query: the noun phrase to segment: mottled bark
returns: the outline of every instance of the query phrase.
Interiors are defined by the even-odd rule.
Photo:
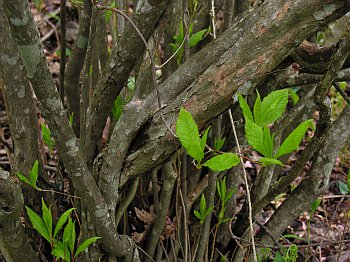
[[[77,39],[75,41],[73,51],[68,64],[65,76],[65,91],[67,99],[68,114],[73,114],[73,129],[78,138],[80,134],[80,74],[84,64],[86,52],[88,45],[89,34],[91,18],[92,10],[92,4],[91,0],[84,0],[83,5],[84,10],[80,12],[80,19],[78,35]]]
[[[97,154],[97,149],[98,145],[101,141],[102,133],[107,117],[110,113],[115,99],[127,82],[129,75],[136,63],[142,56],[145,47],[140,37],[133,26],[128,22],[122,35],[118,41],[105,67],[105,73],[101,78],[93,94],[91,102],[91,109],[90,122],[88,125],[87,146],[86,144],[87,160],[89,165],[92,165],[92,160]],[[139,2],[136,7],[132,19],[146,40],[150,37],[157,22],[167,3],[167,0],[157,1],[148,1],[144,0]]]
[[[222,34],[216,41],[197,53],[186,63],[182,66],[160,86],[162,103],[166,105],[163,110],[167,121],[174,125],[179,107],[183,106],[191,112],[197,122],[202,127],[212,118],[227,109],[232,102],[232,96],[236,93],[247,94],[280,63],[284,60],[301,41],[327,23],[335,20],[348,11],[350,5],[341,1],[331,1],[326,4],[328,12],[324,11],[324,3],[312,1],[268,1],[256,8],[255,12],[247,12],[233,22],[233,26]],[[125,112],[120,123],[116,125],[114,133],[124,140],[119,142],[124,145],[118,148],[114,143],[118,137],[113,138],[110,147],[116,149],[112,152],[120,152],[121,147],[125,151],[126,138],[132,138],[146,121],[152,121],[147,130],[143,132],[148,139],[133,152],[129,153],[124,164],[121,180],[121,186],[132,176],[142,174],[166,160],[176,149],[174,138],[169,135],[160,118],[158,110],[154,107],[156,96],[152,93],[142,105],[142,112],[137,111],[140,107],[131,108]],[[248,43],[253,41],[255,45],[253,50]],[[242,36],[241,32],[246,32]],[[207,67],[208,69],[202,74]]]
[[[25,261],[32,262],[36,262],[40,261],[38,256],[34,251],[32,247],[28,242],[29,240],[21,224],[20,217],[23,207],[23,198],[20,187],[19,185],[14,183],[8,172],[0,169],[0,241],[0,248],[2,253],[5,257],[7,262]]]
[[[41,51],[36,25],[30,12],[28,2],[19,1],[11,1],[11,5],[5,1],[1,1],[8,17],[12,35],[15,40],[27,71],[27,76],[41,105],[41,111],[47,122],[54,138],[56,139],[57,146],[74,187],[83,204],[87,209],[92,210],[91,214],[98,233],[103,238],[103,247],[109,254],[124,258],[129,261],[133,260],[138,261],[138,253],[129,237],[118,235],[115,227],[103,198],[94,179],[89,171],[78,146],[78,142],[69,123],[61,101],[47,66],[46,60]]]

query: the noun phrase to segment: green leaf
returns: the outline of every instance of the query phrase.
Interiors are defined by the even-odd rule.
[[[107,10],[105,13],[106,23],[108,23],[113,12],[111,10]],[[112,8],[115,8],[115,1],[112,1],[111,5],[108,7]]]
[[[204,195],[203,192],[201,197],[200,204],[200,212],[202,216],[205,212],[206,210],[206,200]]]
[[[116,99],[115,98],[112,110],[112,114],[114,118],[114,119],[118,121],[122,113],[124,105],[125,105],[125,103],[121,96],[119,94]]]
[[[270,129],[267,127],[263,127],[263,142],[265,150],[266,150],[265,155],[267,157],[272,157],[273,153],[274,141],[272,135],[271,137]]]
[[[202,216],[200,212],[196,210],[194,210],[194,215],[200,220],[202,220]]]
[[[291,238],[296,239],[307,242],[307,240],[303,238],[293,234],[285,234],[287,235],[282,235],[281,239],[282,238]]]
[[[44,142],[49,148],[49,149],[51,152],[53,147],[55,143],[55,142],[51,137],[51,133],[49,129],[50,128],[48,128],[42,123],[41,122],[41,127],[42,135]]]
[[[73,111],[69,116],[69,124],[72,128],[73,123],[74,113]]]
[[[62,227],[66,222],[70,214],[75,208],[70,208],[70,209],[64,212],[59,219],[55,227],[54,233],[54,237],[56,237],[57,234]]]
[[[189,46],[192,47],[196,46],[203,38],[206,33],[207,33],[208,29],[204,29],[202,30],[201,30],[191,36],[189,40]]]
[[[299,102],[299,97],[296,92],[296,91],[291,88],[289,90],[291,97],[292,101],[294,105],[297,104],[298,100]]]
[[[202,143],[199,137],[199,133],[198,128],[190,113],[181,107],[178,119],[176,125],[176,133],[182,145],[186,150],[188,154],[200,163],[204,157],[204,153],[202,149]]]
[[[37,159],[34,163],[32,168],[30,172],[29,173],[29,177],[32,185],[36,188],[36,185],[38,177],[38,161]]]
[[[283,257],[280,252],[277,252],[274,259],[274,262],[284,262],[284,261]]]
[[[261,104],[261,114],[259,118],[260,119],[255,119],[256,124],[261,127],[263,127],[275,121],[281,117],[285,110],[288,102],[288,89],[281,89],[283,90],[278,90],[271,93],[263,99],[262,103]]]
[[[260,153],[265,156],[269,156],[271,153],[271,142],[267,141],[263,141],[267,139],[266,131],[264,132],[262,127],[259,126],[252,121],[248,119],[246,119],[245,129],[246,137],[248,142],[254,149]]]
[[[204,214],[203,220],[211,213],[214,207],[214,205],[213,205],[209,207]]]
[[[52,234],[52,220],[51,207],[48,208],[44,201],[43,197],[42,200],[42,208],[43,220],[49,233],[51,240]]]
[[[214,149],[218,151],[221,149],[224,144],[225,140],[225,138],[215,138],[214,143]]]
[[[349,193],[348,188],[348,184],[343,182],[344,181],[339,181],[338,183],[338,187],[341,194],[343,195],[347,195]]]
[[[261,121],[262,107],[261,109],[262,105],[261,98],[259,93],[257,90],[257,96],[254,106],[253,110],[255,123],[259,123]]]
[[[283,166],[282,162],[277,159],[273,158],[269,158],[263,157],[265,158],[260,158],[259,160],[260,164],[261,162],[263,166],[273,165],[275,164]]]
[[[319,199],[317,199],[311,203],[310,210],[311,208],[310,214],[310,218],[312,218],[314,214],[321,202],[321,200]]]
[[[84,241],[78,248],[74,256],[75,257],[76,257],[83,251],[91,244],[95,243],[97,240],[101,238],[102,237],[93,237],[91,238],[90,238]]]
[[[68,221],[68,223],[65,228],[64,230],[63,237],[63,241],[69,248],[72,254],[74,253],[74,246],[76,238],[75,224],[69,216]]]
[[[20,173],[18,172],[16,172],[16,176],[22,181],[27,184],[31,186],[33,186],[30,180],[26,177]]]
[[[62,242],[61,241],[57,241],[54,246],[53,250],[52,250],[51,254],[56,257],[57,260],[60,259],[68,261],[70,261],[70,253],[67,246]]]
[[[203,165],[208,167],[212,170],[216,172],[218,172],[226,170],[232,168],[232,167],[237,165],[240,161],[240,159],[236,154],[232,153],[223,153],[210,159],[206,161]]]
[[[229,201],[234,193],[235,193],[236,189],[234,188],[229,192],[227,193],[224,201],[225,204]]]
[[[303,122],[287,137],[278,150],[274,157],[277,158],[297,150],[300,143],[305,134],[308,129],[313,127],[313,121],[314,120],[310,119]]]
[[[41,217],[28,207],[26,206],[27,213],[32,225],[34,229],[38,231],[41,236],[44,237],[51,245],[51,241],[49,232],[44,222]]]
[[[253,116],[251,111],[247,103],[241,94],[238,94],[238,98],[240,106],[242,110],[243,114],[245,118],[245,120],[249,119],[250,121],[254,122]]]
[[[203,152],[204,152],[206,144],[208,134],[210,127],[208,127],[202,136],[201,141],[201,148]]]

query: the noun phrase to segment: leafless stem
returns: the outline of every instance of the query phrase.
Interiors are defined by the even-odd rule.
[[[240,146],[235,127],[233,119],[231,110],[229,109],[228,111],[232,127],[235,139],[237,146],[238,152],[240,156],[240,160],[242,165],[244,175],[244,179],[246,187],[248,204],[249,210],[249,216],[250,232],[252,241],[252,245],[254,260],[256,262],[258,261],[256,252],[254,236],[253,220],[252,213],[252,206],[251,202],[249,186],[248,182],[247,175],[246,171],[244,167],[244,163],[243,159],[241,155],[241,150]]]
[[[160,94],[158,85],[157,80],[155,64],[154,59],[152,55],[152,53],[147,43],[147,42],[138,28],[131,18],[122,11],[118,9],[100,5],[95,5],[98,10],[102,9],[111,11],[122,16],[127,20],[128,20],[140,37],[149,55],[151,64],[152,66],[152,78],[154,87],[156,91],[157,97],[158,106],[159,108],[161,117],[168,131],[175,137],[177,137],[176,135],[171,129],[168,123],[166,122],[162,109]]]

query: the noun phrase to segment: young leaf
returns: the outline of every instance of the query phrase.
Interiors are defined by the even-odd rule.
[[[64,261],[70,261],[70,253],[67,246],[62,242],[61,241],[57,241],[54,246],[53,250],[52,250],[51,254],[56,257],[56,260],[62,259]]]
[[[75,258],[83,251],[91,244],[96,242],[97,240],[101,238],[102,237],[94,237],[90,238],[86,240],[78,247],[76,252],[74,256],[74,258]]]
[[[43,197],[42,200],[42,208],[43,220],[49,233],[51,239],[52,233],[52,220],[51,207],[48,208],[44,201]]]
[[[270,147],[264,147],[269,144],[266,141],[264,144],[264,133],[263,129],[252,121],[248,119],[246,119],[245,129],[246,137],[248,142],[254,149],[260,153],[265,156],[268,156],[270,153]]]
[[[204,152],[206,144],[208,134],[210,127],[208,127],[202,136],[201,141],[201,148],[203,152]]]
[[[348,189],[348,185],[342,181],[339,181],[338,187],[341,194],[343,195],[347,195],[349,193]]]
[[[275,121],[281,117],[285,110],[288,102],[288,89],[281,89],[283,90],[278,90],[271,93],[263,99],[262,103],[261,104],[261,115],[259,119],[255,119],[256,124],[261,127],[263,127]]]
[[[314,126],[312,118],[301,123],[284,141],[274,157],[279,159],[279,157],[297,150],[300,143],[305,134],[308,129],[313,127]]]
[[[22,181],[27,184],[31,186],[34,186],[30,183],[32,182],[26,177],[20,173],[18,172],[16,172],[16,176]]]
[[[208,29],[204,29],[202,30],[201,30],[191,36],[189,40],[189,46],[192,47],[196,46],[203,38],[206,33],[207,33]]]
[[[307,242],[307,240],[306,239],[293,234],[285,234],[284,236],[283,234],[281,238],[291,238],[296,239]]]
[[[256,123],[259,123],[261,120],[262,109],[261,106],[262,108],[261,102],[261,98],[259,92],[257,92],[257,96],[254,106],[253,111],[254,115],[254,119]]]
[[[69,249],[73,255],[74,251],[74,246],[76,238],[75,224],[69,216],[68,221],[68,223],[65,228],[64,230],[63,237],[63,243],[65,243],[69,248]]]
[[[250,121],[254,122],[253,116],[251,111],[247,103],[241,94],[238,94],[238,98],[240,106],[242,110],[243,114],[245,118],[245,120],[249,119]]]
[[[54,233],[53,237],[55,238],[57,234],[62,227],[66,222],[70,214],[75,208],[70,208],[70,209],[64,212],[59,219],[55,227]]]
[[[125,105],[125,103],[121,96],[119,95],[118,95],[114,102],[112,110],[112,114],[114,119],[118,121],[122,113],[124,105]]]
[[[310,214],[310,218],[312,218],[314,214],[321,202],[321,201],[320,199],[316,199],[316,200],[312,202],[310,207],[311,209]]]
[[[42,122],[41,125],[42,136],[45,144],[49,147],[50,151],[51,151],[55,143],[53,139],[51,137],[51,133],[49,129],[50,128],[47,128]]]
[[[212,170],[216,172],[218,172],[226,170],[232,168],[232,167],[237,165],[240,161],[239,157],[236,154],[232,153],[225,153],[215,156],[204,163],[203,165],[208,167]]]
[[[236,190],[234,187],[230,192],[227,193],[225,197],[224,204],[225,204],[229,201]]]
[[[41,217],[28,207],[26,206],[27,213],[32,225],[34,229],[38,231],[40,235],[46,239],[50,244],[51,242],[50,235],[48,230],[44,222]]]
[[[204,194],[202,193],[201,199],[200,202],[200,212],[202,216],[205,212],[206,210],[206,202]]]
[[[74,112],[72,112],[69,116],[69,124],[72,128],[74,116]]]
[[[225,138],[215,138],[214,143],[214,149],[218,151],[221,149],[224,144],[225,140]]]
[[[270,130],[267,126],[263,127],[263,142],[265,150],[265,157],[272,157],[273,152],[274,142],[273,137],[271,135]]]
[[[205,212],[203,216],[203,220],[211,213],[214,207],[214,205],[213,205],[209,207]]]
[[[201,221],[202,220],[202,216],[200,212],[196,210],[194,210],[194,215]]]
[[[38,161],[37,159],[34,163],[32,168],[29,174],[29,176],[31,183],[35,189],[36,187],[37,189],[36,184],[38,177]]]
[[[204,153],[202,149],[202,143],[199,137],[199,133],[198,128],[190,113],[181,107],[178,119],[176,125],[176,132],[182,145],[186,150],[188,154],[200,163],[204,156]]]
[[[267,158],[263,157],[265,158],[260,158],[259,160],[260,164],[261,162],[263,166],[273,165],[275,164],[283,166],[282,162],[277,159],[273,158]]]
[[[299,96],[297,94],[295,90],[294,92],[294,90],[290,88],[289,90],[293,104],[295,105],[299,100]]]

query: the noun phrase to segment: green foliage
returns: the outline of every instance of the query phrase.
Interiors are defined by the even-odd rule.
[[[207,128],[202,137],[200,137],[198,127],[191,115],[188,111],[181,107],[179,114],[176,124],[176,133],[179,139],[181,144],[185,149],[188,155],[189,155],[197,161],[196,167],[199,168],[202,166],[206,166],[212,170],[216,172],[223,171],[232,167],[239,163],[239,158],[236,154],[230,153],[223,153],[215,156],[202,164],[201,163],[204,157],[204,152],[206,145],[207,138],[210,128],[211,127]]]
[[[185,36],[184,29],[184,24],[182,20],[179,25],[178,31],[177,35],[173,36],[174,43],[171,44],[172,51],[175,52],[178,50],[177,55],[177,62],[179,66],[181,63],[182,58],[184,50],[184,46],[181,46],[184,40]],[[209,32],[209,29],[204,29],[199,31],[195,33],[193,33],[193,28],[194,22],[190,19],[188,26],[188,41],[189,47],[193,47],[199,44],[206,36]],[[192,1],[192,5],[191,16],[195,15],[197,11],[198,3],[198,1]]]
[[[17,177],[22,181],[27,184],[31,186],[35,189],[41,191],[41,189],[37,187],[38,171],[38,161],[37,159],[34,163],[32,168],[30,172],[29,173],[29,178],[28,178],[22,174],[18,172],[16,172]]]
[[[191,115],[188,111],[181,107],[176,125],[176,133],[182,145],[186,150],[188,154],[193,158],[200,164],[200,163],[204,157],[204,149],[202,141],[200,138],[197,124],[196,124]]]
[[[49,129],[50,128],[47,128],[45,124],[41,123],[41,129],[42,135],[44,142],[48,147],[51,153],[52,151],[52,150],[55,144],[55,140],[51,137],[51,133]]]
[[[232,218],[225,218],[224,216],[226,208],[226,204],[232,197],[235,191],[235,189],[230,190],[232,191],[227,192],[226,181],[226,177],[224,177],[224,178],[217,181],[216,182],[216,187],[220,200],[221,206],[220,204],[220,209],[218,217],[218,225],[225,223],[231,219]]]
[[[111,10],[107,10],[105,13],[106,24],[107,23],[108,23],[110,19],[111,15],[112,17],[113,12]],[[116,2],[114,1],[113,0],[109,6],[111,8],[115,8],[115,6]]]
[[[118,121],[122,113],[124,105],[125,105],[125,101],[122,99],[121,95],[118,95],[114,102],[112,110],[112,114],[114,119]]]
[[[310,219],[312,218],[315,212],[319,206],[321,202],[321,200],[319,199],[315,199],[317,200],[313,201],[310,207],[311,211],[310,209]]]
[[[261,103],[260,98],[259,92],[254,107],[254,116],[255,122],[258,126],[263,127],[275,121],[280,118],[283,114],[286,108],[288,101],[288,89],[283,89],[274,91],[265,97]]]
[[[291,134],[287,137],[278,150],[275,156],[277,158],[292,152],[295,150],[297,150],[300,143],[306,132],[309,128],[315,130],[315,126],[312,119],[310,119],[301,123],[297,128],[293,130]]]
[[[75,260],[75,258],[91,244],[97,241],[101,237],[93,237],[86,240],[75,251],[76,235],[75,222],[71,219],[70,215],[74,208],[72,208],[63,213],[59,219],[53,231],[53,221],[52,217],[51,208],[46,205],[42,198],[42,217],[35,213],[33,210],[26,206],[28,216],[31,222],[34,229],[38,231],[38,233],[48,241],[52,249],[51,254],[57,259],[55,260],[61,259],[70,262]],[[66,224],[63,231],[62,241],[56,238],[58,233],[63,227]]]
[[[200,207],[199,211],[195,210],[194,211],[194,215],[200,220],[200,224],[202,224],[207,216],[211,213],[214,207],[215,206],[211,206],[207,208],[207,206],[204,194],[202,194],[200,202]]]
[[[272,248],[261,248],[259,253],[258,256],[258,261],[260,262],[271,261],[272,257],[274,262],[296,262],[298,257],[298,247],[294,244],[292,244],[287,250],[283,249],[281,251],[286,255],[281,254],[281,252],[276,252],[273,259],[273,253],[271,249]]]
[[[214,149],[218,151],[220,151],[220,150],[224,144],[225,140],[225,138],[215,138],[214,143]]]
[[[72,128],[73,122],[74,112],[73,111],[70,115],[69,113],[69,124]]]
[[[261,101],[259,93],[257,91],[257,98],[254,105],[253,115],[248,105],[240,93],[238,96],[239,103],[245,118],[245,132],[248,143],[258,152],[264,156],[264,157],[259,160],[263,166],[274,164],[282,165],[283,164],[277,159],[282,156],[290,153],[297,149],[308,128],[315,130],[315,126],[312,119],[307,120],[303,122],[289,135],[278,149],[274,146],[274,135],[270,133],[270,130],[267,125],[271,124],[282,116],[286,108],[288,101],[288,94],[291,89],[283,89],[272,92]]]
[[[292,101],[294,105],[297,104],[298,100],[299,102],[299,97],[294,89],[290,88],[289,91],[289,93],[291,97]]]
[[[232,153],[222,153],[222,154],[215,156],[203,163],[203,166],[207,166],[208,167],[212,170],[216,172],[219,172],[230,168],[237,165],[240,161],[240,159],[236,154]]]

